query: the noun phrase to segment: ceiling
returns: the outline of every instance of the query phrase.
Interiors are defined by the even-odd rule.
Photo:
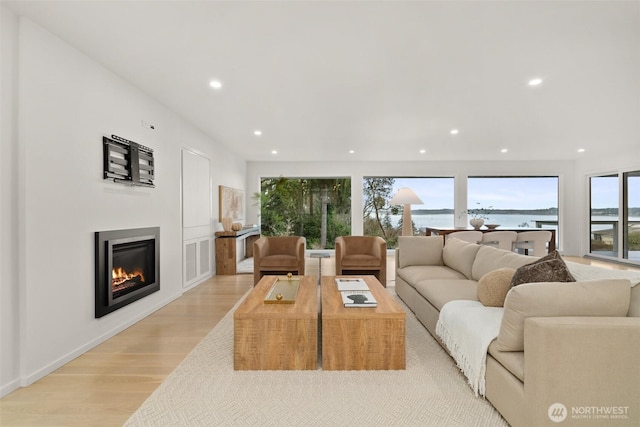
[[[636,1],[287,1],[5,1],[1,3],[38,23],[127,80],[248,161],[345,161],[486,160],[602,158],[616,151],[637,153],[640,146],[640,2]],[[532,87],[527,82],[534,77],[542,78],[542,84]],[[223,84],[217,91],[208,85],[215,78]]]

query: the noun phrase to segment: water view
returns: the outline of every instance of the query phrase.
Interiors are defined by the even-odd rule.
[[[557,215],[506,214],[493,214],[487,216],[490,218],[485,220],[485,224],[498,224],[502,228],[515,228],[528,227],[535,228],[537,223],[541,223],[543,228],[557,228],[557,225],[550,225],[555,222],[557,224],[558,219]],[[455,227],[455,214],[424,214],[414,213],[411,218],[418,229],[423,229],[426,227]],[[592,225],[592,230],[596,231],[607,230],[611,230],[614,223],[617,227],[618,220],[617,217],[605,216],[593,216],[592,221],[601,223]],[[389,215],[393,226],[398,226],[402,215]],[[640,217],[630,217],[629,221],[633,223],[640,223]]]
[[[498,224],[501,228],[536,227],[536,221],[557,222],[558,218],[557,215],[545,215],[501,214],[493,214],[488,216],[490,218],[485,220],[485,224]],[[419,229],[423,229],[426,227],[455,227],[455,214],[412,214],[412,219],[415,225]],[[390,218],[393,225],[397,227],[402,215],[391,215]],[[545,228],[556,228],[556,226],[545,225]]]

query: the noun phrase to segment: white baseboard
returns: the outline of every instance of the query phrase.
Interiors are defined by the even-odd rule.
[[[148,309],[107,332],[72,351],[51,363],[31,373],[24,376],[19,380],[16,380],[21,387],[26,387],[32,384],[78,357],[100,344],[138,322],[163,307],[182,296],[182,292],[163,300],[153,307]]]
[[[5,396],[14,391],[20,388],[20,379],[16,379],[0,387],[0,398]]]
[[[183,286],[183,292],[185,292],[196,287],[197,286],[212,278],[215,274],[210,274],[206,276],[199,279],[197,279],[190,283],[185,283]]]

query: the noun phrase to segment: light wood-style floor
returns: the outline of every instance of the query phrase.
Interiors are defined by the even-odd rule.
[[[252,274],[234,276],[216,276],[184,294],[183,296],[32,385],[18,390],[0,399],[0,426],[121,426],[129,417],[174,369],[195,346],[252,286]],[[602,266],[607,268],[640,270],[622,265],[580,258],[567,258],[573,261]],[[335,275],[334,258],[323,259],[323,275]],[[308,257],[306,275],[318,275],[318,259]],[[394,257],[389,257],[387,275],[392,286],[394,275]]]
[[[235,276],[217,276],[186,292],[183,296],[30,386],[17,390],[0,400],[0,426],[121,426],[186,356],[252,286],[254,276],[246,274]]]

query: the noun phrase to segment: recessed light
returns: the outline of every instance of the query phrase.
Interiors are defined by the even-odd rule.
[[[255,136],[260,136],[262,135],[262,131],[260,130],[255,130],[254,133]]]
[[[222,86],[222,84],[220,81],[216,80],[213,80],[209,82],[210,87],[211,87],[217,90],[218,88],[219,90]]]
[[[452,129],[450,132],[450,134],[455,135],[456,135],[460,132],[459,131],[458,129]]]
[[[350,154],[354,154],[355,152],[355,150],[349,150],[348,153]]]
[[[278,154],[278,151],[276,150],[273,150],[272,149],[271,154],[275,155]]]
[[[508,149],[504,148],[499,151],[502,153],[507,153],[508,151]]]
[[[424,149],[422,149],[420,150],[419,151],[420,154],[425,154],[426,152],[426,150]]]
[[[530,80],[529,79],[528,85],[531,86],[538,86],[542,83],[542,79],[540,78],[534,78]]]
[[[577,150],[580,154],[581,153],[585,152],[585,149],[583,148],[581,148]]]

